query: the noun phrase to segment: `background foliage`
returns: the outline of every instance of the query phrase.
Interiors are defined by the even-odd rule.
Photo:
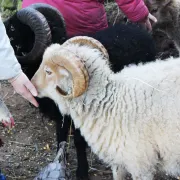
[[[0,0],[0,10],[2,18],[5,19],[14,14],[17,10],[21,8],[21,2],[22,4],[21,0]]]

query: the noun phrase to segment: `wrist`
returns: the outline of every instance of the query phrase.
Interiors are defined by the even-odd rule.
[[[147,21],[149,13],[148,15],[144,17],[144,18],[139,21],[139,23],[145,23]]]
[[[10,79],[8,79],[9,84],[10,83],[12,83],[24,72],[20,72],[19,74],[14,77]]]

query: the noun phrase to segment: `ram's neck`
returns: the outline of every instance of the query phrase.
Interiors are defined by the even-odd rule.
[[[95,117],[100,116],[101,118],[102,114],[102,105],[103,103],[103,107],[109,101],[114,90],[113,87],[115,87],[112,78],[114,74],[110,69],[107,60],[101,58],[98,54],[94,52],[93,58],[89,58],[90,55],[86,57],[82,58],[84,59],[88,59],[84,62],[87,69],[89,76],[89,81],[88,88],[85,93],[81,96],[76,98],[74,98],[68,102],[68,103],[70,107],[70,114],[74,113],[78,116],[81,116],[87,114],[91,114],[92,118]]]
[[[107,60],[102,58],[97,52],[93,50],[92,52],[83,53],[86,50],[82,50],[79,54],[82,53],[82,59],[87,59],[84,62],[88,72],[89,76],[89,83],[87,91],[79,97],[67,100],[65,98],[62,103],[65,103],[65,108],[64,112],[70,114],[74,122],[76,128],[80,128],[82,134],[92,149],[99,157],[103,159],[108,163],[112,161],[115,157],[104,158],[107,153],[116,152],[120,143],[116,142],[121,140],[121,119],[119,110],[121,109],[121,102],[124,103],[125,104],[123,100],[121,101],[120,98],[124,98],[120,96],[123,89],[120,78],[114,78],[117,76],[110,69]],[[109,149],[109,146],[111,146],[115,149]],[[114,138],[117,139],[114,145]],[[62,110],[62,107],[59,108]]]
[[[94,120],[100,117],[106,117],[107,113],[108,112],[104,109],[111,106],[115,99],[114,94],[116,89],[113,82],[107,77],[102,77],[100,82],[90,84],[89,88],[86,93],[82,96],[78,98],[74,99],[69,103],[71,107],[71,111],[70,114],[76,114],[76,116],[91,116],[91,119]],[[78,126],[78,127],[82,126],[84,122],[83,117],[82,120]]]
[[[70,103],[71,105],[71,111],[70,113],[75,124],[76,128],[80,128],[82,134],[92,149],[101,159],[105,159],[106,154],[113,151],[115,151],[120,148],[116,147],[121,143],[114,144],[114,137],[117,141],[121,141],[121,118],[119,115],[118,109],[121,109],[121,104],[119,103],[120,93],[123,89],[119,82],[112,80],[110,76],[102,79],[101,83],[96,84],[88,90],[82,99],[77,99]],[[114,157],[110,157],[105,161],[108,163],[114,161]],[[109,146],[111,146],[115,149],[109,149]]]

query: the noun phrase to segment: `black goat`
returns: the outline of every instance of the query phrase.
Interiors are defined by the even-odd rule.
[[[27,8],[21,10],[5,22],[7,32],[18,59],[24,69],[24,71],[29,78],[32,77],[40,65],[43,53],[46,47],[53,43],[62,43],[67,39],[64,22],[59,12],[54,8],[48,5],[42,4],[35,4]],[[108,51],[112,67],[115,72],[119,71],[126,65],[133,63],[152,61],[155,59],[155,46],[152,38],[146,31],[135,25],[128,24],[128,25],[119,24],[108,28],[95,34],[89,34],[89,36],[93,37],[102,43]],[[67,140],[68,132],[71,122],[71,118],[67,116],[64,117],[64,123],[62,128],[62,120],[63,118],[54,102],[50,99],[47,98],[37,99],[40,105],[40,109],[43,114],[48,116],[56,121],[57,133],[57,144]],[[76,174],[79,179],[88,179],[88,163],[86,153],[86,143],[79,130],[73,127],[74,131],[74,141],[76,148],[77,154],[78,166]],[[23,18],[22,20],[21,14],[23,14]],[[37,42],[39,47],[37,49]]]
[[[146,30],[139,26],[131,23],[126,24],[122,24],[120,23],[98,32],[94,34],[88,34],[89,37],[92,37],[97,40],[101,42],[107,50],[108,51],[111,67],[114,72],[117,72],[121,70],[126,66],[130,64],[137,64],[141,62],[147,62],[155,60],[156,53],[155,46],[152,36],[148,34]]]

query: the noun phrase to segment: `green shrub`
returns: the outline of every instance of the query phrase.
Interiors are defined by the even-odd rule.
[[[1,15],[3,19],[4,20],[9,17],[13,15],[17,10],[21,9],[21,2],[22,4],[21,0],[0,0],[0,9]]]
[[[1,6],[3,9],[7,9],[14,10],[17,8],[18,0],[0,0],[1,2]]]

